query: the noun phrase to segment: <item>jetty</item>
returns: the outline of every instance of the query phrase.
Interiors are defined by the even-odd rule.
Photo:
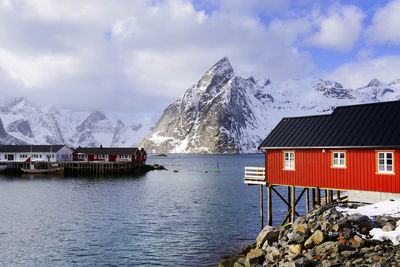
[[[67,175],[90,175],[99,176],[115,174],[135,174],[144,173],[148,171],[156,169],[153,165],[147,165],[143,163],[131,162],[73,162],[56,162],[60,167],[64,167],[64,173]],[[9,174],[22,174],[21,168],[29,168],[30,164],[29,162],[5,162],[0,164],[7,166],[6,173]],[[45,165],[45,163],[40,163]]]

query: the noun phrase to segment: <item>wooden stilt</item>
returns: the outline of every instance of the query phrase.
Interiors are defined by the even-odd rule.
[[[268,204],[267,202],[268,208],[268,226],[272,226],[272,197],[271,193],[272,195],[271,189],[272,185],[268,185],[267,187],[268,195]]]
[[[296,205],[295,190],[295,186],[292,186],[292,217],[291,219],[293,223],[295,220],[295,209]]]
[[[291,200],[291,189],[289,185],[287,188],[287,194],[288,202],[287,200],[288,206],[288,213],[291,209],[291,204],[290,206]],[[291,217],[289,217],[288,220],[288,222],[291,222]]]
[[[260,207],[261,223],[261,230],[262,230],[264,225],[263,214],[263,187],[264,186],[260,185]]]
[[[321,195],[320,188],[317,188],[317,205],[321,205]]]
[[[312,209],[314,209],[316,204],[315,195],[315,188],[312,188]]]
[[[341,201],[340,200],[340,190],[337,190],[337,202]]]
[[[327,193],[329,191],[326,189],[324,190],[324,194],[325,204],[329,203],[328,202]]]
[[[333,195],[333,190],[329,190],[330,192],[329,196],[330,198],[330,203],[333,203],[334,202]]]
[[[306,188],[306,212],[308,213],[310,212],[309,199],[309,188]]]

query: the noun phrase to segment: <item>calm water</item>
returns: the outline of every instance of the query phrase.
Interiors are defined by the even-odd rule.
[[[29,176],[12,177],[0,175],[0,264],[8,266],[71,266],[117,265],[162,266],[217,266],[222,256],[237,253],[243,246],[253,243],[260,229],[259,208],[259,186],[246,186],[243,182],[243,166],[263,166],[263,155],[257,155],[174,155],[166,157],[150,157],[148,162],[163,164],[169,171],[153,171],[139,177],[97,178],[84,178],[48,176],[35,177]],[[286,208],[276,208],[274,225],[282,218]],[[218,161],[222,173],[212,173]],[[280,201],[276,200],[274,205],[281,205]],[[179,170],[178,174],[172,171]]]

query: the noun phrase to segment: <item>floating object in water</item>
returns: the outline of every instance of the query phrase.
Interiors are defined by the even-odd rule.
[[[218,169],[217,169],[212,171],[215,173],[220,173],[222,171]]]
[[[175,173],[176,173],[180,172],[177,170],[172,171]]]
[[[208,171],[206,170],[202,171],[205,173],[208,173]]]

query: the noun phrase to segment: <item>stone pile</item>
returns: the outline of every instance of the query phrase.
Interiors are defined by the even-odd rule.
[[[358,204],[339,203],[318,207],[304,217],[300,217],[292,224],[280,227],[266,226],[259,234],[255,244],[246,248],[238,255],[221,263],[220,266],[226,267],[231,266],[237,267],[248,266],[371,266],[400,266],[400,246],[395,246],[389,241],[383,241],[372,240],[369,231],[373,228],[381,228],[385,231],[393,231],[399,218],[379,216],[371,218],[357,214],[349,215],[338,212],[335,207],[338,206],[356,208]]]

